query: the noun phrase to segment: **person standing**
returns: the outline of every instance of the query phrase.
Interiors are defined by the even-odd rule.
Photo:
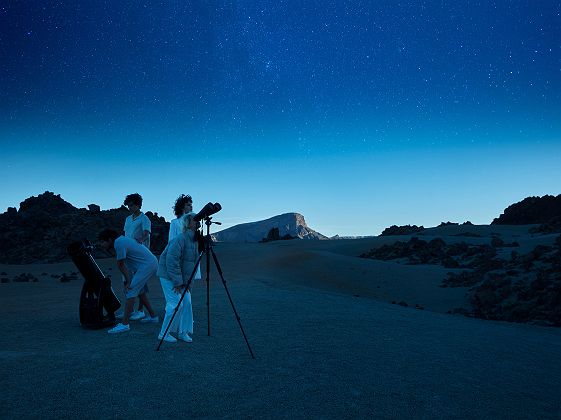
[[[112,334],[125,332],[130,330],[129,322],[134,306],[134,302],[137,297],[141,300],[148,311],[150,315],[144,317],[140,322],[159,322],[159,318],[154,312],[144,289],[147,281],[156,274],[158,266],[158,259],[144,246],[132,239],[118,234],[115,230],[107,229],[98,234],[98,239],[102,248],[106,250],[114,249],[116,253],[117,265],[125,280],[125,295],[126,299],[123,320],[107,332]]]
[[[183,224],[182,216],[193,211],[192,201],[192,197],[188,195],[181,194],[177,199],[173,208],[176,219],[171,220],[170,224],[170,228],[168,238],[168,243],[172,241],[176,237],[182,233],[183,228]]]
[[[168,238],[168,243],[184,232],[184,216],[193,211],[192,196],[181,194],[176,200],[173,209],[177,219],[173,219],[170,223],[170,228]],[[188,321],[189,325],[183,327],[183,322],[186,318],[180,318],[179,325],[179,331],[188,330],[190,334],[192,334],[194,321],[192,319]],[[201,280],[201,272],[200,265],[198,265],[197,270],[193,279],[194,280]]]
[[[160,280],[166,301],[165,316],[158,338],[170,342],[174,342],[178,340],[169,333],[171,332],[178,333],[177,338],[186,342],[193,342],[190,336],[193,332],[193,316],[190,290],[186,291],[182,302],[179,307],[177,316],[164,338],[165,331],[171,319],[193,270],[198,257],[198,248],[195,235],[199,224],[194,220],[195,213],[188,213],[182,217],[183,223],[183,233],[172,239],[161,254],[158,266],[157,274]]]
[[[125,220],[124,229],[124,236],[134,239],[138,243],[143,245],[148,249],[150,249],[150,245],[151,223],[149,219],[141,210],[143,200],[141,195],[137,193],[127,195],[124,201],[124,205],[128,208],[131,213]],[[130,320],[138,320],[145,317],[142,301],[139,300],[137,311],[133,311]],[[144,292],[148,293],[148,287],[146,284]]]

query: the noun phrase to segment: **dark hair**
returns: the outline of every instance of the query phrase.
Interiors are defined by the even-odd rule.
[[[140,207],[142,206],[142,202],[143,200],[141,195],[137,193],[133,193],[135,194],[131,194],[127,195],[124,201],[124,205],[127,206],[130,202],[130,204],[134,204]]]
[[[181,194],[176,200],[173,209],[176,216],[179,217],[183,215],[184,208],[185,204],[190,203],[192,203],[192,196],[188,195]]]
[[[118,232],[114,230],[110,229],[105,229],[98,234],[98,240],[105,241],[109,241],[117,239],[120,236]]]

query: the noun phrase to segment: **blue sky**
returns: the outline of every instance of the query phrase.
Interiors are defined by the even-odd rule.
[[[443,221],[488,223],[508,205],[530,195],[559,194],[561,175],[561,6],[559,1],[527,2],[401,2],[394,4],[360,1],[299,1],[225,2],[37,2],[0,6],[0,129],[2,191],[0,211],[49,189],[80,208],[94,202],[105,208],[118,207],[127,193],[138,192],[144,196],[146,208],[171,219],[171,204],[180,193],[192,194],[196,208],[215,200],[224,205],[219,218],[225,227],[292,211],[303,213],[311,227],[327,235],[375,235],[391,224],[435,225]]]

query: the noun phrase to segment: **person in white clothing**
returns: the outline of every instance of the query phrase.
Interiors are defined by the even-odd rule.
[[[186,342],[193,342],[190,336],[193,332],[193,316],[190,290],[187,290],[177,314],[165,337],[164,334],[166,330],[195,266],[198,256],[198,246],[194,236],[199,225],[194,219],[194,213],[188,213],[182,217],[183,223],[183,233],[173,239],[166,247],[160,257],[157,274],[160,280],[166,301],[165,316],[158,339],[163,339],[168,342],[174,342],[178,340],[169,333],[177,333],[179,339]]]
[[[184,215],[193,211],[192,202],[192,197],[188,195],[181,194],[176,200],[173,208],[176,219],[171,220],[170,224],[170,228],[168,238],[168,243],[183,232],[183,226],[184,224],[182,218]]]
[[[142,197],[138,194],[131,194],[126,197],[125,204],[131,213],[125,220],[124,230],[125,236],[133,239],[150,249],[151,222],[149,218],[140,210],[142,205]]]
[[[132,239],[150,249],[151,220],[140,210],[142,206],[142,196],[137,193],[127,195],[124,201],[124,205],[128,208],[131,213],[125,220],[124,229],[124,236]],[[143,308],[142,300],[139,300],[138,309],[131,314],[131,320],[137,320],[142,319],[145,315]],[[146,284],[144,292],[148,293],[148,287]]]
[[[156,274],[158,266],[157,258],[144,246],[132,239],[118,234],[116,231],[108,229],[101,232],[98,237],[101,247],[107,250],[114,249],[116,253],[117,263],[118,267],[125,279],[125,293],[126,300],[123,321],[107,332],[112,333],[118,333],[130,331],[129,320],[134,306],[134,302],[137,296],[142,301],[150,315],[145,317],[140,322],[159,322],[159,319],[154,312],[146,294],[144,291],[144,287],[147,281]]]
[[[181,194],[176,200],[173,208],[175,214],[177,218],[172,220],[170,223],[170,228],[168,238],[168,243],[172,241],[176,237],[183,233],[184,225],[184,216],[189,213],[193,212],[192,197],[189,195]],[[197,271],[195,275],[194,280],[201,280],[201,275],[200,264],[197,268]]]

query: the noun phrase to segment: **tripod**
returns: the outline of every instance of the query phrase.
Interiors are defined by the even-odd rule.
[[[206,306],[207,304],[207,331],[209,337],[210,335],[210,255],[212,254],[213,260],[221,279],[231,305],[235,316],[252,358],[255,359],[255,357],[249,343],[241,322],[241,319],[236,310],[225,280],[217,257],[213,249],[212,240],[210,234],[210,226],[213,224],[221,224],[218,222],[213,222],[211,217],[206,217],[204,218],[207,231],[204,240],[204,249],[200,252],[191,274],[178,303],[174,310],[173,314],[157,347],[156,351],[158,352],[169,330],[181,304],[191,284],[195,274],[203,256],[206,255],[206,275],[207,297]]]

